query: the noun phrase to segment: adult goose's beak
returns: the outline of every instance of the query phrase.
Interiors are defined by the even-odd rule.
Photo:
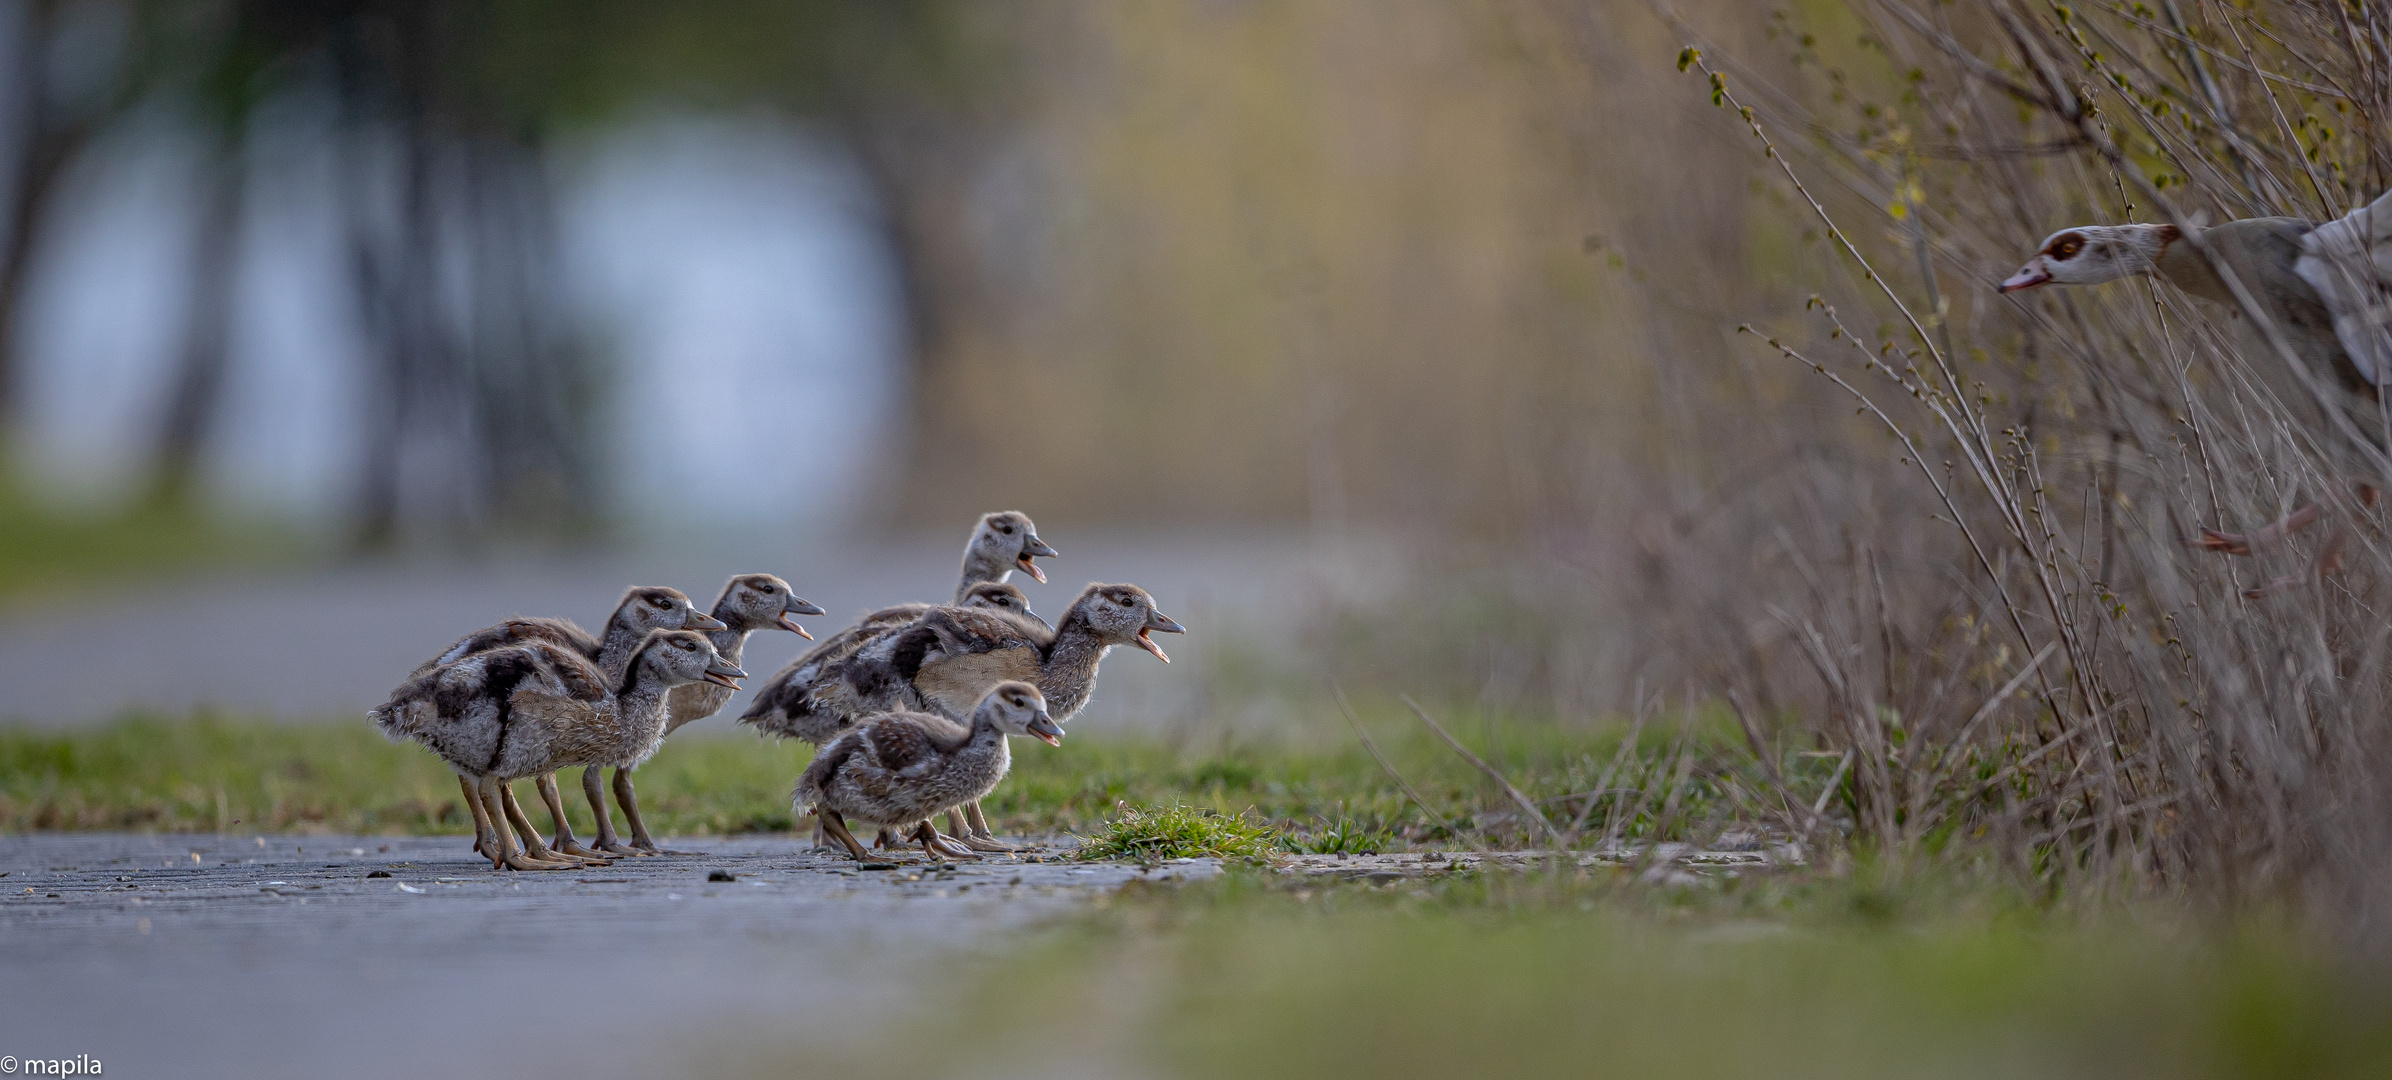
[[[705,681],[737,690],[741,687],[734,680],[748,678],[748,674],[737,665],[718,659],[708,665],[703,677]]]
[[[1033,561],[1033,556],[1041,552],[1025,550],[1022,554],[1017,557],[1016,565],[1040,584],[1047,584],[1047,578],[1043,571]],[[1043,553],[1052,554],[1051,548]],[[1044,544],[1036,544],[1037,547],[1044,548]]]
[[[2040,286],[2052,280],[2052,276],[2044,265],[2041,258],[2032,261],[2018,272],[2002,282],[1997,291],[2004,294]]]
[[[1063,732],[1046,711],[1041,710],[1033,717],[1026,729],[1029,734],[1052,746],[1061,746]]]
[[[1152,640],[1150,634],[1155,631],[1183,634],[1187,632],[1184,626],[1157,611],[1150,610],[1145,626],[1140,629],[1136,638],[1136,644],[1168,664],[1171,660],[1161,647]]]
[[[692,609],[684,619],[683,629],[710,631],[727,629],[726,624],[708,614],[696,611]]]

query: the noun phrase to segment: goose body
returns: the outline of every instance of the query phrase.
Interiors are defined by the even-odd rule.
[[[2279,329],[2296,357],[2315,372],[2332,375],[2344,389],[2371,399],[2392,375],[2392,193],[2345,216],[2322,224],[2291,217],[2244,218],[2198,230],[2197,237]],[[2190,294],[2239,311],[2240,303],[2217,267],[2173,224],[2078,226],[2054,233],[2022,268],[1999,286],[2004,294],[2049,284],[2096,284],[2154,272]]]
[[[860,649],[842,669],[840,685],[819,687],[811,700],[816,709],[850,716],[876,709],[899,708],[936,712],[955,718],[999,682],[1021,681],[1038,687],[1053,718],[1062,723],[1076,714],[1092,696],[1099,662],[1116,645],[1137,645],[1168,663],[1168,655],[1149,637],[1152,632],[1184,633],[1186,628],[1157,611],[1150,593],[1134,585],[1090,585],[1050,630],[1044,623],[1000,612],[950,607],[934,608],[912,624]],[[955,825],[968,847],[986,851],[1011,850],[995,838],[976,800],[964,806]]]
[[[1185,628],[1157,610],[1151,594],[1133,584],[1089,585],[1052,628],[1004,613],[951,607],[934,609],[904,629],[859,652],[842,674],[855,708],[910,707],[959,717],[1000,681],[1019,680],[1038,686],[1058,723],[1070,720],[1092,698],[1099,662],[1115,646],[1134,645],[1168,662],[1168,655],[1151,639],[1152,632],[1185,633]]]
[[[484,652],[540,643],[581,656],[595,665],[608,682],[620,680],[633,654],[651,631],[678,629],[717,631],[725,624],[696,609],[685,593],[668,587],[648,586],[629,589],[609,617],[601,635],[592,635],[568,619],[517,617],[467,635],[411,672],[411,679]],[[540,796],[550,811],[555,827],[554,849],[569,857],[595,861],[609,854],[637,853],[616,841],[611,818],[591,775],[584,776],[584,790],[599,824],[596,850],[583,846],[573,834],[552,772],[542,772],[535,777]],[[524,821],[510,787],[501,786],[501,800],[508,805],[510,821]],[[527,849],[544,856],[551,845],[526,829],[524,839]]]
[[[723,623],[696,609],[685,593],[666,587],[635,587],[628,591],[611,614],[601,635],[593,635],[568,619],[517,617],[467,635],[411,672],[411,677],[490,649],[534,642],[546,642],[572,650],[599,664],[602,669],[619,672],[650,631],[661,629],[690,629],[716,631],[724,629]]]
[[[908,626],[941,605],[907,604],[874,611],[858,624],[829,637],[775,674],[760,690],[739,722],[780,738],[794,738],[820,745],[841,733],[860,712],[847,704],[842,690],[844,665],[865,649]],[[963,608],[1011,612],[1039,626],[1046,625],[1030,610],[1027,599],[1017,587],[1004,583],[979,583],[967,590]]]
[[[799,739],[820,745],[837,736],[859,712],[816,702],[817,692],[838,687],[844,666],[857,652],[880,637],[911,624],[938,604],[915,603],[890,606],[870,613],[854,625],[828,637],[775,674],[762,688],[739,722],[778,737]],[[1007,581],[1016,568],[1043,583],[1046,578],[1034,559],[1059,554],[1038,536],[1032,519],[1017,511],[985,513],[975,524],[962,558],[953,605],[1014,610],[1034,620],[1025,595]]]
[[[886,827],[913,826],[913,835],[934,859],[945,853],[976,858],[967,850],[943,844],[926,819],[985,797],[1010,770],[1009,735],[1028,735],[1059,746],[1062,737],[1036,687],[1012,680],[995,685],[976,705],[965,725],[934,714],[893,710],[866,716],[823,748],[797,781],[792,804],[799,814],[812,810],[857,860],[866,859],[865,850],[846,827],[848,819]]]
[[[745,674],[722,659],[702,632],[653,631],[634,652],[618,681],[576,651],[544,640],[480,651],[409,679],[368,715],[387,738],[423,744],[456,771],[472,796],[481,848],[495,863],[523,869],[557,869],[580,863],[523,855],[502,823],[509,821],[528,832],[519,811],[499,797],[506,780],[550,774],[563,767],[634,766],[660,746],[667,718],[666,697],[677,686],[700,680],[726,683]],[[489,822],[501,821],[494,836]]]

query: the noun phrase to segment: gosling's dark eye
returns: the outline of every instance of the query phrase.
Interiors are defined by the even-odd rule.
[[[1007,535],[1011,535],[1015,530],[1009,525],[1001,525],[998,527],[1000,532]]]
[[[768,595],[773,594],[776,590],[776,586],[769,584],[765,584],[758,586],[759,591]]]

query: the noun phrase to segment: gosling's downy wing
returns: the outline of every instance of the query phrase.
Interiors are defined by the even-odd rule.
[[[881,708],[917,703],[957,716],[966,715],[995,682],[1010,678],[1033,678],[1053,637],[1039,623],[997,610],[940,606],[932,609],[911,625],[887,635],[857,653],[844,677],[859,703]]]
[[[568,619],[517,617],[466,635],[440,654],[416,668],[412,675],[421,675],[440,665],[452,663],[467,656],[497,648],[536,642],[546,642],[570,649],[584,656],[596,656],[601,644],[596,637]]]
[[[938,716],[916,713],[884,714],[870,723],[867,731],[880,763],[892,773],[903,775],[937,763],[968,739],[970,730]]]
[[[2313,289],[2331,316],[2334,334],[2361,378],[2370,386],[2382,387],[2392,375],[2392,193],[2388,193],[2367,206],[2310,230],[2301,240],[2301,253],[2294,263],[2294,272]]]
[[[1035,681],[1042,668],[1042,656],[1036,648],[1025,644],[979,652],[931,657],[923,663],[912,684],[918,695],[944,712],[953,715],[967,715],[998,683],[1010,680]]]
[[[952,716],[965,716],[999,682],[1010,680],[1035,682],[1055,635],[1042,623],[1003,611],[969,608],[946,608],[924,617],[920,625],[936,640],[913,664],[910,680],[918,696]]]

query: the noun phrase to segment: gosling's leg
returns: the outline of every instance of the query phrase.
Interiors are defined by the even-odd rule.
[[[495,870],[502,866],[497,845],[491,836],[492,820],[474,779],[459,775],[459,782],[466,803],[470,810],[475,826],[474,852],[492,859]]]
[[[543,861],[567,861],[550,850],[539,832],[529,821],[514,793],[511,782],[501,782],[499,786],[500,801],[505,821],[520,839],[520,846],[528,858]]]
[[[554,773],[543,773],[536,780],[536,786],[555,824],[555,840],[551,848],[561,854],[583,859],[597,865],[611,865],[611,860],[602,853],[581,845],[571,830],[567,814]]]
[[[692,853],[657,848],[644,826],[638,807],[629,769],[617,768],[613,775],[613,785],[617,801],[624,813],[629,827],[633,834],[632,847],[647,854],[658,855],[683,855]]]
[[[597,850],[615,855],[630,856],[644,856],[652,853],[620,843],[614,830],[603,787],[603,769],[599,766],[584,767],[581,780],[585,795],[592,808],[597,825],[597,830],[594,845]]]
[[[504,786],[496,777],[484,777],[480,782],[482,798],[489,808],[493,821],[492,833],[498,846],[498,865],[518,870],[558,870],[571,868],[576,864],[565,862],[532,858],[517,846],[514,833],[506,827]]]
[[[846,848],[856,862],[871,861],[869,853],[848,829],[843,819],[837,812],[826,807],[817,807],[817,822]]]
[[[606,860],[569,854],[552,849],[529,819],[514,794],[511,783],[501,784],[502,800],[506,808],[509,821],[513,823],[522,838],[522,846],[529,857],[540,860],[564,863],[576,867],[606,864]],[[535,786],[540,789],[544,800],[554,788],[552,774],[543,773],[535,779]],[[561,800],[548,804],[553,816],[561,808]]]
[[[954,829],[955,835],[965,846],[974,851],[996,853],[1012,853],[1018,850],[1015,846],[996,840],[990,830],[982,813],[979,803],[975,800],[961,807],[962,815],[969,819],[970,828],[968,832],[959,826]],[[950,816],[952,826],[955,813],[951,811]]]

